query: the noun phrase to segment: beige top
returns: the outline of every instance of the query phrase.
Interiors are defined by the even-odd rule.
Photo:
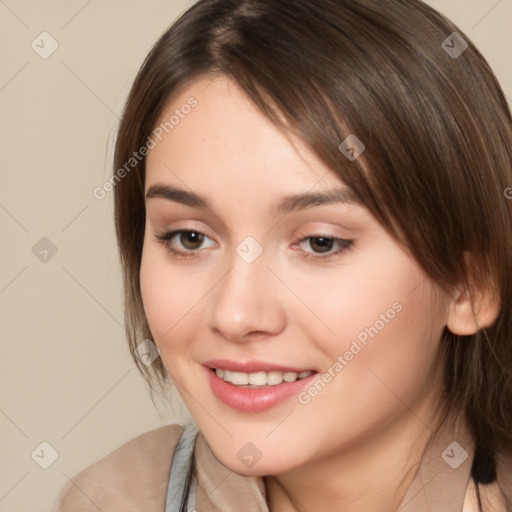
[[[131,440],[79,473],[62,488],[51,512],[164,512],[173,453],[183,430],[182,425],[168,425],[145,433]],[[474,482],[469,475],[474,454],[474,442],[465,428],[454,428],[445,424],[427,446],[416,474],[398,510],[402,512],[477,512],[478,508]],[[243,476],[233,472],[221,463],[214,455],[201,432],[197,436],[194,453],[197,483],[196,512],[269,512],[263,478]],[[512,458],[499,460],[497,466],[498,482],[481,487],[485,512],[512,512]]]

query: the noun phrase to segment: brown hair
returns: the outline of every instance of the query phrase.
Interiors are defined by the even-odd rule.
[[[512,204],[503,193],[512,183],[512,122],[506,99],[485,59],[462,32],[436,11],[417,0],[200,0],[180,17],[151,50],[136,79],[128,99],[116,142],[114,170],[119,169],[144,145],[164,107],[190,82],[200,77],[222,75],[234,80],[274,124],[299,136],[354,192],[396,241],[405,245],[430,278],[444,288],[460,285],[471,291],[474,284],[489,286],[499,297],[502,309],[493,325],[471,336],[457,336],[445,329],[442,345],[446,355],[445,408],[464,413],[477,442],[473,475],[477,482],[488,483],[495,479],[494,456],[512,448],[512,239],[510,235]],[[115,221],[124,277],[127,334],[132,352],[139,342],[152,336],[143,311],[139,279],[145,220],[144,192],[145,160],[140,161],[115,187]],[[164,389],[168,375],[159,358],[148,368],[134,358],[145,378]],[[367,146],[362,156],[350,162],[337,147],[351,133]],[[456,41],[462,54],[452,53]]]

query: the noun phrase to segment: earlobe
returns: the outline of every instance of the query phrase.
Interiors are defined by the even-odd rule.
[[[465,287],[459,287],[450,305],[447,322],[447,327],[453,334],[460,335],[470,335],[474,334],[481,329],[491,326],[496,320],[500,311],[500,302],[498,294],[493,290],[489,288],[483,291],[477,289],[470,294]]]

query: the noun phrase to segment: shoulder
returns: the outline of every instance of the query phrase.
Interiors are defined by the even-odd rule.
[[[157,428],[135,437],[82,471],[68,481],[60,491],[56,499],[52,512],[81,512],[103,510],[110,512],[127,512],[138,510],[156,510],[164,508],[172,457],[184,428],[182,425],[173,424]]]

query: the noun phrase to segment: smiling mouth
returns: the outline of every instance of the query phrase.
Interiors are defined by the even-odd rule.
[[[270,386],[274,386],[284,383],[282,382],[291,383],[303,379],[317,372],[308,370],[299,373],[290,371],[289,372],[273,371],[260,371],[249,373],[235,371],[219,368],[211,368],[211,371],[215,373],[218,377],[226,382],[238,387],[251,388],[257,388]]]

